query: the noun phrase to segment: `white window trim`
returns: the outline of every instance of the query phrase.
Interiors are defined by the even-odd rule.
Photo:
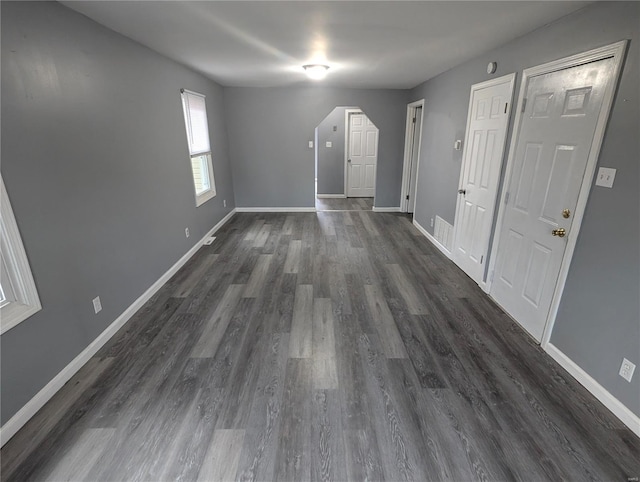
[[[16,300],[10,301],[0,308],[0,334],[4,333],[17,325],[38,311],[42,308],[26,254],[4,183],[0,175],[1,192],[0,203],[1,217],[0,221],[1,243],[1,254],[6,266],[12,289]]]
[[[209,200],[216,196],[215,176],[214,172],[212,159],[213,157],[210,145],[210,137],[209,140],[209,150],[204,152],[191,152],[191,147],[189,147],[189,153],[190,169],[194,183],[194,194],[196,207],[200,206]],[[197,189],[196,182],[191,165],[192,158],[207,155],[209,180],[210,187],[209,189],[198,194]],[[185,106],[184,96],[189,94],[201,97],[206,100],[206,95],[186,89],[181,89],[181,94],[183,109],[183,114],[188,143],[190,136],[190,130],[188,114],[184,106]],[[207,132],[207,136],[209,136],[208,127],[208,113],[206,113]],[[205,103],[205,113],[206,111],[206,101]]]

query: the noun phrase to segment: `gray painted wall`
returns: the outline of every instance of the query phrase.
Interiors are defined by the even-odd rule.
[[[486,66],[489,61],[498,61],[497,77],[512,72],[521,73],[523,69],[624,39],[632,39],[598,165],[619,169],[613,190],[593,186],[551,341],[555,345],[636,414],[640,416],[640,377],[637,373],[630,384],[617,375],[623,356],[640,366],[640,317],[638,299],[640,291],[639,254],[640,190],[638,133],[639,129],[639,31],[640,5],[635,2],[604,2],[590,6],[489,53],[459,66],[415,88],[411,93],[411,100],[425,97],[425,113],[416,212],[416,220],[432,233],[428,220],[438,214],[453,225],[462,152],[452,150],[453,142],[464,137],[470,88],[472,84],[487,80]]]
[[[345,113],[346,107],[337,107],[317,126],[317,132],[318,136],[317,143],[318,154],[317,177],[317,190],[318,194],[345,194],[344,188],[345,118]],[[326,141],[332,142],[332,147],[326,147]]]
[[[235,206],[223,113],[222,87],[56,3],[2,2],[2,112],[2,174],[10,196],[44,309],[1,336],[2,425],[24,405]],[[206,94],[218,196],[196,209],[179,90],[184,87]],[[104,310],[95,316],[91,300],[99,294]],[[185,239],[184,228],[191,230],[191,238]]]
[[[230,155],[233,160],[233,179],[237,205],[241,207],[314,207],[314,149],[308,148],[308,141],[313,140],[315,127],[337,106],[358,105],[379,128],[379,153],[375,205],[379,207],[399,207],[402,171],[407,95],[405,90],[374,90],[319,87],[314,85],[271,88],[224,88],[229,137]]]

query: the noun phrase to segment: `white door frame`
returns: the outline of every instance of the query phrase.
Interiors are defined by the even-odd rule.
[[[346,108],[345,111],[345,133],[344,166],[344,197],[348,199],[348,166],[349,150],[350,146],[349,143],[350,121],[350,114],[356,114],[360,113],[364,114],[363,110],[359,108]],[[377,168],[376,170],[376,179],[377,177]],[[377,178],[376,181],[377,184]]]
[[[424,119],[424,110],[425,98],[407,104],[407,111],[405,133],[405,139],[404,156],[400,208],[400,212],[408,212],[409,202],[406,198],[411,190],[410,182],[411,166],[411,157],[413,145],[413,140],[410,134],[413,129],[413,124],[412,120],[416,113],[418,107],[422,107],[421,112],[421,126]],[[417,197],[417,184],[422,135],[420,131],[418,142],[418,163],[416,171],[415,187],[414,196]],[[415,217],[415,206],[413,216]]]
[[[526,69],[523,71],[516,115],[504,180],[503,187],[508,186],[512,173],[514,156],[521,129],[523,99],[526,95],[528,82],[531,77],[553,72],[608,58],[614,58],[614,76],[612,88],[605,92],[603,102],[596,126],[582,183],[579,193],[571,231],[567,234],[567,243],[562,260],[558,277],[541,340],[541,346],[546,349],[552,332],[583,218],[588,197],[595,173],[597,163],[606,127],[619,81],[624,55],[628,41],[624,40],[616,43]],[[498,249],[500,242],[500,236],[505,214],[505,202],[507,190],[503,188],[498,212],[498,216],[494,232],[494,238],[489,267],[489,275],[486,284],[488,293],[490,292]]]
[[[502,171],[504,163],[504,151],[506,151],[507,140],[511,117],[514,92],[515,88],[516,73],[512,73],[500,77],[472,85],[470,91],[469,104],[465,134],[463,152],[459,178],[458,189],[462,188],[463,175],[467,158],[469,146],[467,142],[469,138],[469,132],[472,120],[473,98],[475,92],[483,89],[508,82],[511,93],[508,98],[508,115],[503,146],[503,158],[500,163],[499,171]],[[462,201],[461,196],[457,195],[457,201],[454,222],[452,250],[452,260],[456,244],[456,237],[459,236],[459,213]],[[495,205],[501,186],[499,179],[494,197],[493,207],[490,217],[493,220],[497,206]],[[486,292],[488,292],[487,280],[484,277],[478,285]],[[490,251],[484,254],[490,260],[494,252]],[[487,269],[486,273],[491,272]],[[488,251],[491,248],[487,246]]]

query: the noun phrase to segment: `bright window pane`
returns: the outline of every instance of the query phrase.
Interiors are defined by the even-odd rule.
[[[11,281],[7,267],[3,255],[0,259],[0,306],[3,306],[11,302],[17,300],[12,286]]]
[[[211,189],[210,178],[208,166],[208,155],[201,155],[191,157],[191,162],[194,180],[196,195],[199,195]]]

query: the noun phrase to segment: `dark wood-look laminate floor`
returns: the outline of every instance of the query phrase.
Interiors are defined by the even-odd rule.
[[[368,198],[316,198],[315,206],[317,211],[372,211],[374,198],[370,197]]]
[[[214,245],[203,247],[63,389],[1,450],[3,481],[44,480],[243,480],[497,481],[586,480],[624,481],[640,475],[640,440],[554,362],[466,277],[423,238],[403,215],[363,212],[276,214],[238,214],[219,231]]]

